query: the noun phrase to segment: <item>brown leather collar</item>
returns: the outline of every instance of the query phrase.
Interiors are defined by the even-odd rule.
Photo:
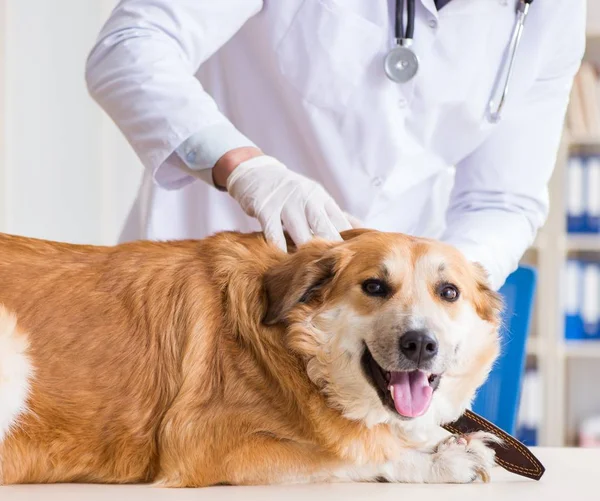
[[[496,451],[496,462],[505,469],[510,472],[535,480],[539,480],[545,472],[545,468],[542,464],[525,445],[493,424],[477,414],[467,410],[459,419],[452,423],[447,424],[442,426],[448,431],[457,434],[467,434],[479,431],[486,431],[491,433],[502,439],[503,444],[489,444]]]

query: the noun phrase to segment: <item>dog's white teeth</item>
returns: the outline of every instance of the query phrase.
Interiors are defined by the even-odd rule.
[[[390,385],[388,388],[388,389],[390,392],[392,400],[394,400],[394,395],[393,386]]]

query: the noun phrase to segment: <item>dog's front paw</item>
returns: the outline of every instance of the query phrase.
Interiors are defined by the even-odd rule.
[[[489,482],[491,469],[495,464],[495,452],[488,444],[493,443],[501,443],[500,439],[494,435],[484,432],[478,432],[473,434],[463,435],[452,435],[439,443],[433,453],[433,459],[432,470],[433,482],[452,483],[469,483],[479,479],[485,482]]]

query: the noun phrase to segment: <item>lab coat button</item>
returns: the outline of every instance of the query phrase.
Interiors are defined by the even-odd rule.
[[[398,107],[401,108],[405,108],[407,105],[408,104],[406,99],[402,98],[401,97],[398,101]]]
[[[372,179],[372,185],[375,187],[380,187],[382,184],[382,179],[378,177],[376,177]]]
[[[436,29],[438,25],[438,23],[435,19],[431,19],[428,24],[431,29]]]

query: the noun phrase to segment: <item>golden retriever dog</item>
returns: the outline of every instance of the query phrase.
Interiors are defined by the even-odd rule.
[[[432,444],[441,423],[453,421],[468,407],[477,388],[483,383],[499,351],[498,331],[501,306],[499,298],[488,286],[481,266],[468,262],[458,251],[439,242],[368,230],[344,232],[342,243],[316,239],[285,254],[256,234],[221,233],[200,241],[155,242],[141,241],[110,247],[81,246],[2,235],[0,245],[0,484],[68,482],[121,483],[149,482],[171,487],[341,481],[440,482],[462,483],[487,478],[495,460],[488,435],[446,436]]]

